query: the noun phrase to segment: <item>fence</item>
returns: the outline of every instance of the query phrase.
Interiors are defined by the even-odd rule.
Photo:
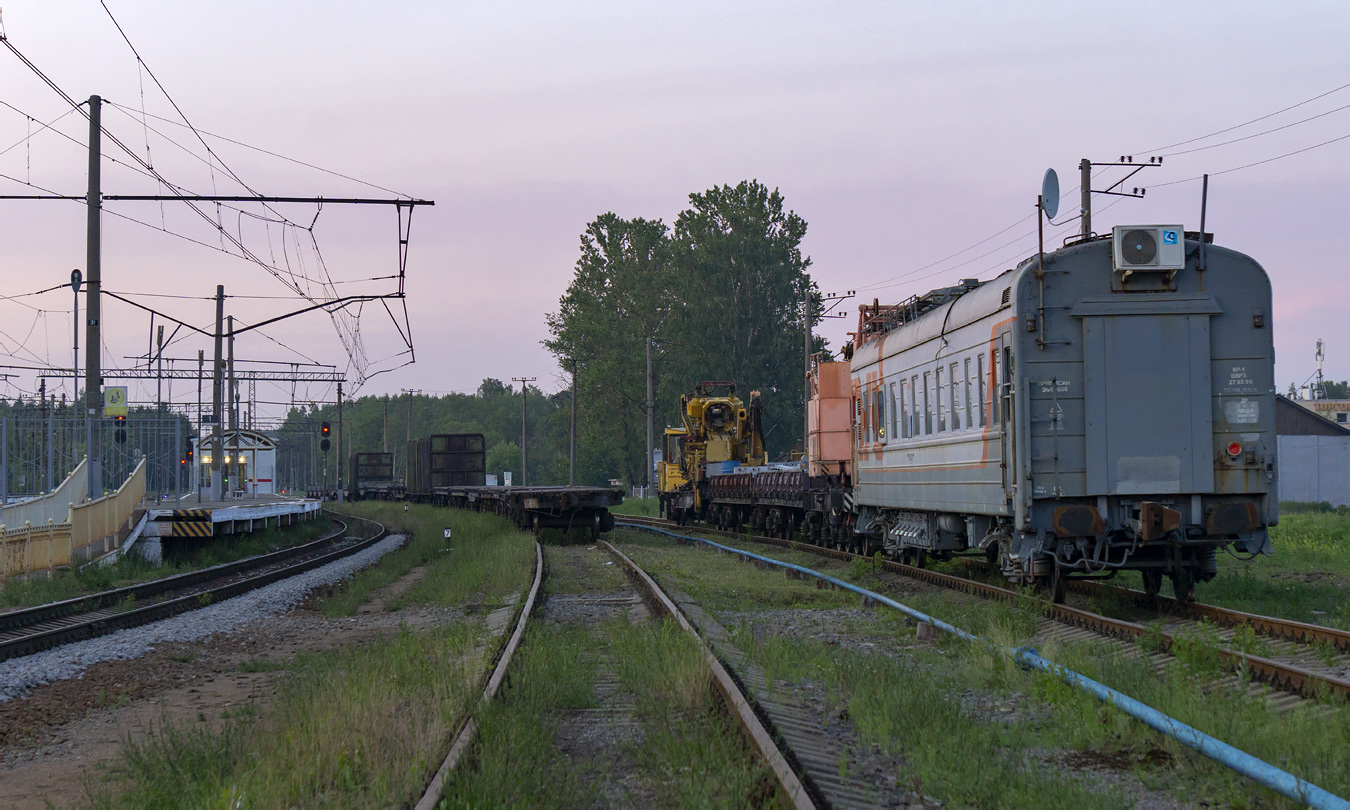
[[[146,493],[146,461],[143,457],[132,473],[115,492],[98,499],[78,504],[68,503],[68,522],[59,524],[50,521],[34,526],[30,522],[21,527],[11,528],[0,526],[0,534],[3,538],[3,573],[0,583],[12,577],[70,564],[117,548],[125,537],[124,529],[130,531],[129,520]]]
[[[86,496],[88,487],[86,469],[86,462],[82,460],[78,465],[53,492],[13,505],[0,508],[0,525],[17,526],[28,524],[41,526],[50,523],[68,523],[70,504],[83,500]]]

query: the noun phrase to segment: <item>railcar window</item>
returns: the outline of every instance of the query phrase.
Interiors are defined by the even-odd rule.
[[[863,424],[862,439],[865,444],[869,444],[873,441],[872,424],[872,396],[870,388],[863,391],[862,399],[863,403]]]
[[[884,385],[874,390],[874,394],[875,404],[874,413],[876,421],[876,441],[884,443],[887,437],[886,428],[888,422],[885,404]]]
[[[963,425],[963,412],[965,401],[961,396],[959,370],[959,363],[953,362],[949,367],[949,374],[951,390],[952,418],[952,431],[961,430]]]
[[[930,397],[930,382],[931,372],[923,372],[923,402],[924,422],[923,431],[924,435],[931,435],[933,431],[933,418],[932,405]]]
[[[935,371],[935,393],[936,399],[937,421],[936,432],[944,432],[947,428],[947,415],[946,410],[947,404],[946,397],[944,397],[944,368],[938,367]]]
[[[895,383],[891,383],[886,387],[888,422],[888,437],[895,438],[898,436],[897,423],[898,418],[896,404],[896,400]]]
[[[985,373],[985,355],[981,352],[976,359],[977,387],[979,399],[979,426],[983,428],[987,426],[987,389]]]
[[[918,401],[918,375],[911,375],[909,390],[909,398],[910,426],[909,437],[915,437],[920,435],[919,413],[917,405]]]
[[[908,382],[902,379],[899,384],[899,402],[900,412],[899,416],[900,428],[900,433],[902,438],[911,438],[911,432],[910,419],[911,409],[908,398]]]
[[[971,398],[971,387],[970,383],[971,369],[971,362],[970,358],[965,358],[962,378],[963,396],[966,407],[966,427],[971,428],[975,427],[974,411],[975,407]]]

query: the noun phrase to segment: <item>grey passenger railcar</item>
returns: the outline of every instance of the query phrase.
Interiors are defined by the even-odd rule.
[[[1131,226],[1071,245],[1028,260],[988,282],[969,281],[895,306],[863,306],[851,364],[855,401],[855,533],[896,556],[984,551],[1015,582],[1049,584],[1060,599],[1065,576],[1106,576],[1124,569],[1141,570],[1146,588],[1156,593],[1167,574],[1180,598],[1190,598],[1194,583],[1214,577],[1219,549],[1256,553],[1269,549],[1268,530],[1277,520],[1271,287],[1262,266],[1241,253],[1202,242],[1179,226]]]

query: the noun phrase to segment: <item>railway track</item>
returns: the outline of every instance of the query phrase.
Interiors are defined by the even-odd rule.
[[[46,649],[153,622],[223,600],[308,571],[365,549],[387,536],[387,529],[374,521],[343,515],[346,520],[370,524],[377,529],[372,537],[329,551],[330,547],[346,535],[350,524],[338,519],[339,528],[310,543],[201,570],[80,597],[0,614],[0,661],[31,654]]]
[[[1044,617],[1066,629],[1048,633],[1062,639],[1078,638],[1076,631],[1132,642],[1146,637],[1161,652],[1170,651],[1174,645],[1202,642],[1204,637],[1194,632],[1203,618],[1227,629],[1218,639],[1224,644],[1209,645],[1225,666],[1283,692],[1300,697],[1327,694],[1350,700],[1350,654],[1350,632],[1271,617],[1254,615],[1210,605],[1185,604],[1162,597],[1164,607],[1180,612],[1175,620],[1147,625],[1137,622],[1107,617],[1076,607],[1040,600]],[[1016,591],[966,578],[886,560],[881,563],[886,571],[980,598],[1007,601],[1030,598]],[[857,554],[778,538],[745,535],[701,527],[694,531],[705,534],[778,546],[840,560],[870,559]],[[1223,646],[1233,638],[1233,631],[1244,625],[1272,640],[1270,655],[1257,655]],[[679,529],[673,522],[652,518],[625,516],[618,519],[617,526],[656,527],[666,530]],[[1329,657],[1318,654],[1309,644],[1309,640],[1332,646],[1341,653]],[[1120,592],[1129,599],[1149,598],[1141,592],[1107,586],[1109,592]],[[1075,583],[1074,590],[1102,593],[1100,583]]]
[[[715,687],[727,712],[737,723],[751,747],[773,773],[780,796],[795,808],[815,808],[817,803],[789,760],[791,754],[780,749],[778,741],[761,720],[760,709],[748,700],[734,675],[713,653],[696,629],[654,579],[628,557],[607,542],[599,541],[600,545],[624,568],[630,580],[639,589],[640,599],[653,614],[669,617],[698,643],[709,667]],[[515,629],[489,668],[480,704],[484,706],[494,699],[506,675],[512,657],[517,650],[534,606],[543,576],[543,560],[541,548],[536,544],[537,561],[534,582],[515,623]],[[478,729],[478,721],[472,714],[456,733],[448,753],[424,794],[415,806],[418,810],[429,810],[439,805],[454,774],[469,752]],[[601,672],[596,692],[610,691],[612,677]],[[623,713],[623,706],[601,709],[612,716]],[[600,600],[614,603],[613,598]]]

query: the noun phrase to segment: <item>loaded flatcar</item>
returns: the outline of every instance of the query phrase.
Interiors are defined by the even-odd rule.
[[[1059,597],[1067,575],[1101,577],[1122,570],[1140,570],[1148,591],[1157,592],[1166,574],[1180,598],[1216,574],[1216,551],[1227,548],[1255,554],[1269,549],[1268,529],[1277,522],[1271,286],[1263,268],[1249,257],[1174,226],[1129,226],[1025,261],[989,282],[970,281],[892,306],[862,306],[851,367],[855,406],[854,469],[855,532],[894,555],[985,551],[1015,582],[1048,582]]]
[[[496,513],[513,520],[518,526],[536,532],[548,528],[589,530],[593,537],[613,529],[614,520],[608,509],[622,503],[622,490],[610,487],[511,487],[486,485],[486,441],[482,434],[436,434],[408,442],[408,498],[416,502]]]
[[[402,499],[404,495],[404,484],[395,479],[393,469],[393,454],[382,452],[357,452],[352,455],[350,471],[351,481],[348,492],[348,500],[393,500]]]

